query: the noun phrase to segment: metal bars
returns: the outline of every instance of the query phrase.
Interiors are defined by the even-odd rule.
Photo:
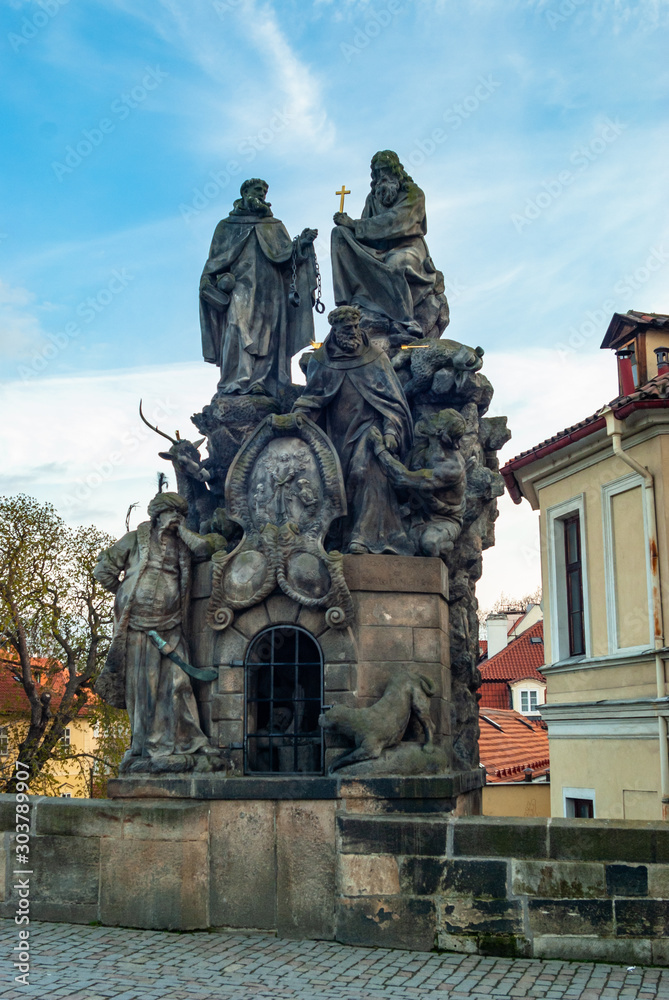
[[[313,636],[300,627],[283,625],[269,628],[258,634],[250,645],[244,663],[244,739],[245,773],[260,774],[323,774],[324,738],[317,721],[323,707],[323,660],[320,648]]]

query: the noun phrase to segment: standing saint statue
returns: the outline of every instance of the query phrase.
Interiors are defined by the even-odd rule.
[[[371,314],[383,317],[389,323],[389,332],[404,338],[429,336],[439,338],[449,321],[448,303],[445,296],[443,275],[434,265],[424,238],[427,231],[424,193],[407,173],[395,152],[386,150],[375,153],[371,163],[371,190],[366,199],[361,218],[355,220],[343,211],[335,212],[331,243],[334,292],[336,305],[352,304]]]
[[[385,352],[371,343],[359,326],[360,312],[356,307],[343,306],[333,310],[327,317],[332,329],[321,347],[315,351],[308,365],[306,390],[295,402],[293,409],[317,421],[321,418],[340,458],[348,505],[348,515],[344,519],[342,547],[350,553],[413,555],[415,550],[402,525],[397,497],[383,467],[375,455],[371,429],[377,428],[388,451],[402,460],[412,444],[412,422],[410,410],[397,376]]]
[[[210,555],[208,541],[187,528],[184,522],[188,507],[185,499],[176,493],[160,492],[148,505],[149,521],[141,524],[99,555],[93,574],[101,584],[116,595],[114,634],[105,665],[95,686],[96,693],[116,708],[127,708],[132,732],[131,745],[121,764],[121,771],[146,770],[189,770],[193,765],[182,757],[199,753],[218,754],[202,730],[190,677],[169,654],[187,663],[189,656],[184,630],[190,595],[191,562],[193,554]]]
[[[262,179],[252,178],[241,184],[240,195],[229,215],[217,225],[200,284],[200,317],[204,360],[220,366],[221,375],[217,391],[221,394],[261,394],[276,396],[279,387],[291,383],[291,357],[307,346],[314,338],[313,313],[317,283],[316,259],[313,244],[318,230],[306,228],[293,242],[282,223],[274,217],[266,197],[268,186]]]

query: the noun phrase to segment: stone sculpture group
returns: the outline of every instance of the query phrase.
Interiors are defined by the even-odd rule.
[[[373,156],[371,188],[359,220],[337,211],[331,240],[335,306],[328,316],[330,331],[322,344],[315,344],[313,310],[323,311],[313,228],[292,239],[267,202],[268,184],[255,177],[244,182],[230,215],[218,224],[199,287],[203,358],[221,369],[213,401],[192,419],[203,436],[195,442],[169,437],[170,449],[159,454],[174,466],[178,493],[160,492],[149,505],[149,519],[100,555],[95,576],[116,595],[116,627],[110,654],[95,690],[113,705],[129,709],[133,740],[121,767],[124,773],[226,769],[226,760],[204,733],[193,684],[216,675],[193,666],[187,638],[192,561],[213,561],[207,628],[216,633],[229,627],[237,615],[278,591],[298,605],[323,611],[330,628],[347,628],[353,613],[342,556],[388,555],[442,558],[449,570],[452,766],[468,770],[478,765],[478,629],[475,584],[481,574],[482,550],[494,543],[495,500],[503,491],[496,453],[510,436],[504,418],[485,417],[494,390],[481,371],[483,350],[440,338],[450,319],[442,275],[428,254],[425,196],[391,150]],[[424,750],[431,750],[429,707],[434,685],[409,664],[392,678],[377,707],[334,707],[320,715],[323,730],[347,737],[349,747],[332,769],[360,773],[367,761],[389,753],[401,773],[400,745],[412,714],[422,729]],[[291,382],[291,359],[300,351],[306,386]],[[206,438],[208,457],[199,454]]]

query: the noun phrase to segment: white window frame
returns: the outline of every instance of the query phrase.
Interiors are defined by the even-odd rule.
[[[588,576],[588,553],[586,542],[585,494],[581,493],[565,501],[547,508],[546,512],[549,589],[551,659],[553,663],[570,658],[564,537],[564,521],[576,513],[579,517],[582,577],[584,628],[584,654],[578,654],[587,657],[591,656],[591,641]]]
[[[537,680],[530,678],[522,678],[519,680],[510,682],[509,685],[511,692],[513,709],[523,715],[533,716],[540,715],[542,709],[546,703],[546,686]],[[522,692],[535,693],[537,700],[537,705],[536,710],[529,709],[526,713],[522,708]]]
[[[604,554],[604,571],[607,623],[608,649],[610,654],[623,651],[628,653],[645,650],[654,643],[652,608],[653,585],[650,561],[648,513],[644,495],[645,483],[643,477],[636,473],[631,473],[601,486],[601,496]],[[648,606],[649,610],[648,619],[649,638],[647,643],[630,647],[618,645],[618,619],[616,603],[616,592],[615,553],[612,511],[612,497],[641,486],[641,502],[642,508]]]
[[[0,753],[0,757],[8,756],[9,752],[9,730],[7,726],[0,726],[0,748],[4,745],[7,749],[0,749]]]
[[[71,746],[71,731],[70,727],[65,727],[60,741],[63,745],[68,747]]]
[[[540,704],[538,699],[539,691],[535,688],[519,688],[520,704],[520,713],[524,715],[529,715],[538,714]],[[527,695],[528,706],[527,710],[522,707],[523,699],[523,695]],[[536,704],[532,707],[532,695],[534,695]]]
[[[593,818],[597,818],[596,805],[596,794],[595,789],[563,786],[562,788],[563,798],[563,816],[568,819],[569,815],[567,803],[569,799],[586,799],[591,801],[593,805]]]

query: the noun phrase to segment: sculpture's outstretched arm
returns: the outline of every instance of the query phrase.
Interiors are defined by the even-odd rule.
[[[375,427],[371,427],[369,434],[375,454],[394,486],[401,488],[410,488],[419,489],[423,492],[431,492],[434,488],[434,470],[422,469],[411,471],[388,451],[382,433]]]
[[[184,542],[196,557],[205,558],[210,558],[214,551],[215,547],[208,538],[197,533],[187,527],[185,521],[180,521],[178,529],[179,535]]]

